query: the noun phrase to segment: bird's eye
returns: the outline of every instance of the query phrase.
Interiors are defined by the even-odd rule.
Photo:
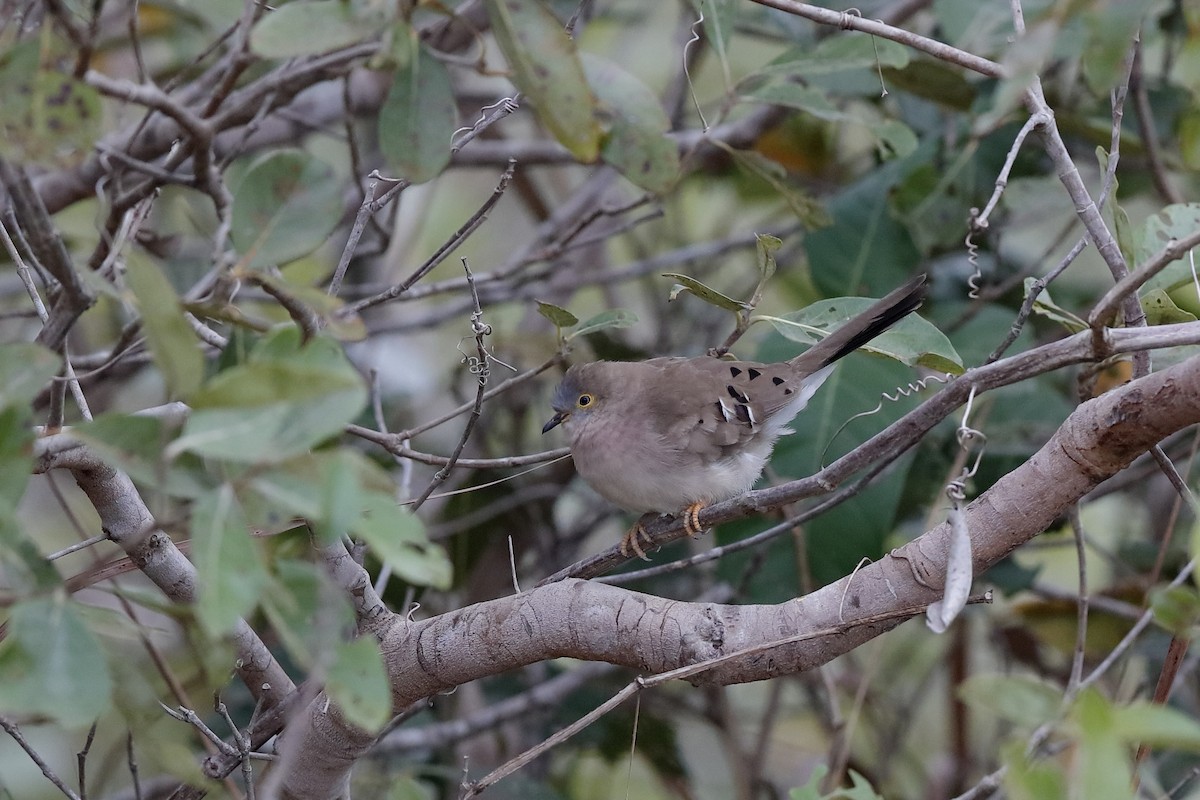
[[[589,393],[582,393],[577,400],[577,407],[584,408],[591,406],[596,401],[593,395]]]

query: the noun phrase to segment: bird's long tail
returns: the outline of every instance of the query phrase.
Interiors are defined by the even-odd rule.
[[[854,317],[803,353],[789,361],[792,366],[807,373],[815,372],[845,356],[872,340],[918,308],[923,302],[926,292],[926,274],[921,274],[893,291],[861,313]]]

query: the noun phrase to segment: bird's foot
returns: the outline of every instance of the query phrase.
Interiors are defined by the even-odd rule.
[[[681,515],[683,518],[686,532],[693,537],[697,537],[706,530],[700,525],[699,518],[699,513],[707,504],[703,502],[696,502],[684,509]]]
[[[630,550],[634,553],[643,561],[650,561],[639,541],[639,537],[643,538],[647,544],[653,543],[643,527],[643,522],[647,517],[658,516],[653,514],[647,514],[640,518],[626,533],[621,540],[619,548],[621,555],[626,558],[631,558]]]

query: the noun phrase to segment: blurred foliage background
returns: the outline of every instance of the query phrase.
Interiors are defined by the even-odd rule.
[[[503,459],[557,447],[539,435],[555,380],[572,361],[701,354],[752,321],[732,350],[744,359],[783,360],[801,348],[766,321],[835,297],[878,297],[920,271],[932,277],[923,313],[949,340],[943,357],[908,365],[867,353],[848,358],[779,445],[766,482],[805,477],[900,417],[939,385],[886,392],[995,358],[1035,278],[1054,278],[1006,351],[1011,354],[1075,331],[1113,279],[1093,247],[1038,132],[1024,139],[1023,91],[1037,76],[1072,159],[1132,267],[1200,228],[1200,204],[1189,203],[1200,155],[1200,6],[1187,0],[866,0],[823,21],[757,2],[291,0],[287,2],[0,1],[0,152],[7,203],[0,305],[0,712],[59,776],[79,790],[75,753],[85,748],[90,797],[132,797],[134,760],[144,797],[165,797],[182,780],[196,781],[206,741],[156,705],[189,705],[223,736],[214,691],[244,725],[256,700],[231,673],[233,629],[245,618],[296,681],[318,679],[359,724],[380,728],[391,708],[378,654],[345,636],[354,611],[313,552],[349,534],[388,607],[423,618],[512,592],[509,564],[524,586],[615,542],[631,521],[575,480],[569,462],[510,467]],[[1077,646],[1078,557],[1067,519],[975,582],[996,592],[940,638],[912,622],[818,670],[759,684],[718,688],[671,685],[623,707],[489,791],[496,798],[946,798],[956,796],[1063,797],[1195,797],[1200,734],[1181,717],[1138,717],[1164,673],[1173,708],[1197,714],[1196,656],[1187,650],[1200,602],[1190,584],[1164,588],[1192,556],[1193,516],[1150,460],[1111,480],[1079,507],[1092,603],[1081,663],[1097,666],[1150,605],[1158,617],[1090,691],[1063,700]],[[944,519],[943,486],[964,466],[950,418],[860,492],[802,527],[716,561],[631,583],[636,590],[683,600],[778,604],[844,576]],[[631,678],[616,668],[554,660],[461,687],[394,729],[355,770],[354,797],[456,798],[464,764],[475,777],[584,714]],[[95,501],[43,461],[33,441],[66,425],[105,462],[130,474],[159,526],[189,551],[199,573],[195,604],[171,604],[104,534]],[[1129,378],[1127,359],[1029,378],[978,399],[972,423],[988,437],[970,497],[1033,454],[1079,402]],[[1141,291],[1150,324],[1197,320],[1195,269],[1181,259]],[[59,797],[12,736],[0,736],[0,795],[17,798]],[[779,522],[750,517],[657,552],[659,563],[741,540]],[[951,46],[944,54],[848,29],[847,19],[879,22]],[[481,371],[493,389],[464,442],[464,414],[430,425],[476,398]],[[746,306],[762,276],[758,233],[781,240],[756,307]],[[1187,431],[1163,444],[1185,475],[1197,440]],[[1151,718],[1174,744],[1132,760]],[[457,446],[480,466],[434,475]],[[395,432],[392,452],[348,427]],[[1177,346],[1154,354],[1156,369],[1194,355]],[[990,60],[997,72],[983,75],[960,55]],[[216,796],[246,791],[232,781],[208,786]],[[1179,672],[1164,671],[1165,658],[1183,647]]]

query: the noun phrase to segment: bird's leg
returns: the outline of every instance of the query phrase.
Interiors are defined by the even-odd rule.
[[[699,513],[707,504],[703,502],[695,502],[684,509],[681,515],[683,518],[685,526],[685,530],[691,537],[696,537],[703,533],[705,529],[700,525],[699,518]]]
[[[623,557],[630,558],[630,549],[640,558],[645,561],[651,560],[646,554],[638,540],[642,536],[648,544],[652,543],[643,526],[644,521],[661,515],[654,512],[649,512],[642,515],[634,525],[624,535],[620,543],[620,551]]]

